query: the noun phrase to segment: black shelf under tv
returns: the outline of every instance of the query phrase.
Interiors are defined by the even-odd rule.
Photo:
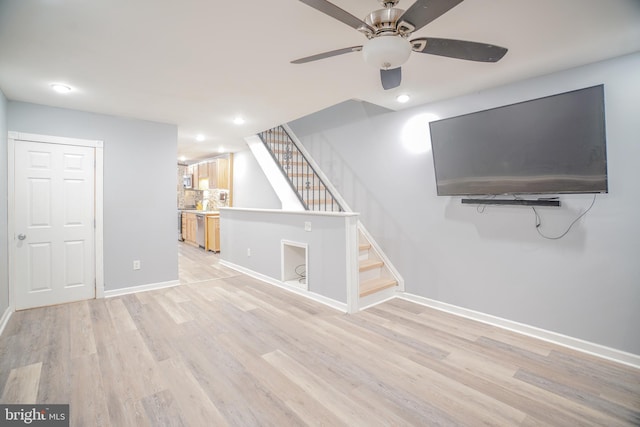
[[[475,198],[463,198],[461,200],[462,204],[489,205],[505,205],[528,206],[549,206],[556,207],[560,206],[560,200],[554,199],[535,199],[531,200],[523,199],[489,199],[483,198],[479,199]]]

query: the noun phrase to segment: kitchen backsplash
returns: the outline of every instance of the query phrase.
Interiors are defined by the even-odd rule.
[[[188,165],[178,164],[177,171],[177,203],[178,209],[185,209],[186,206],[195,206],[195,202],[191,203],[194,200],[185,200],[187,199],[186,191],[183,186],[183,176],[187,173]],[[195,196],[191,195],[191,199]],[[190,193],[194,193],[192,190]]]
[[[207,205],[207,210],[217,210],[220,208],[229,206],[229,194],[228,190],[218,189],[208,190],[202,193],[208,193],[208,199],[209,201]]]

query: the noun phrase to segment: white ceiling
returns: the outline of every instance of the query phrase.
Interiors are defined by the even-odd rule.
[[[179,132],[179,153],[190,161],[216,155],[220,146],[229,152],[244,148],[244,137],[350,99],[360,99],[392,109],[405,108],[620,55],[640,51],[640,0],[466,0],[413,35],[463,39],[490,43],[510,48],[506,56],[496,64],[477,63],[414,53],[404,66],[402,86],[385,92],[380,85],[379,72],[365,64],[358,52],[300,65],[289,64],[291,60],[339,48],[362,44],[366,39],[355,30],[296,0],[231,0],[227,2],[203,0],[0,0],[0,87],[8,99],[176,124]],[[361,18],[381,5],[375,0],[333,0],[336,5]],[[53,93],[48,85],[54,82],[68,83],[75,91],[65,95]],[[409,93],[413,100],[401,106],[394,99],[400,93]],[[242,126],[231,123],[236,114],[247,118]],[[407,9],[414,0],[401,0],[397,7]],[[194,140],[199,132],[207,137],[202,143]]]

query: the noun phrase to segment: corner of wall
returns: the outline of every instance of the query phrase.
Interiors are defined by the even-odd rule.
[[[8,246],[9,242],[8,235],[8,202],[7,198],[8,190],[8,175],[7,177],[8,167],[7,135],[8,130],[7,119],[8,100],[0,89],[0,313],[6,313],[9,307],[9,294],[8,263]],[[0,324],[0,331],[2,330]]]

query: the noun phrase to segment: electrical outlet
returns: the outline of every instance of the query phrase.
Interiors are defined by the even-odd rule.
[[[311,223],[310,221],[306,221],[304,224],[304,230],[308,232],[310,232],[312,230]]]
[[[133,263],[133,270],[140,270],[141,268],[141,264],[140,260],[134,260]]]
[[[247,256],[250,257],[251,255],[251,249],[249,248],[247,248]]]

